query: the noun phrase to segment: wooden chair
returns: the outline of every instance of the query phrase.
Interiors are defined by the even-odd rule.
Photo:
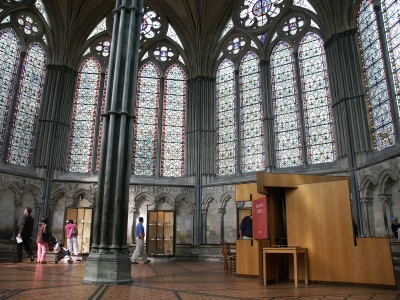
[[[223,243],[222,248],[222,253],[224,257],[224,271],[227,275],[228,272],[232,272],[231,273],[236,271],[236,245],[231,243]]]

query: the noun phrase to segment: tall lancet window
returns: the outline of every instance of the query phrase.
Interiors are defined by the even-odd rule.
[[[274,110],[274,120],[276,163],[278,168],[298,166],[304,164],[313,164],[333,162],[336,158],[335,141],[333,126],[331,103],[325,51],[324,51],[322,39],[314,32],[307,32],[301,40],[298,49],[298,64],[296,64],[295,55],[292,48],[287,42],[279,41],[272,51],[271,60],[272,94]],[[300,73],[300,85],[297,81],[296,73]]]
[[[12,163],[26,166],[30,165],[35,141],[36,127],[41,100],[47,61],[47,56],[41,44],[37,43],[32,43],[28,48],[25,56],[23,62],[21,77],[19,84],[19,89],[17,95],[17,101],[15,106],[15,110],[12,122],[13,126],[10,138],[10,147],[7,160]]]
[[[336,157],[334,132],[333,127],[329,81],[327,74],[327,66],[325,53],[322,39],[315,33],[309,32],[302,39],[299,46],[299,63],[300,69],[304,117],[304,124],[306,135],[307,162],[311,164],[324,163],[333,161]]]
[[[36,130],[45,78],[47,61],[47,55],[44,44],[46,40],[44,26],[39,16],[35,15],[38,11],[19,10],[16,6],[10,15],[2,13],[0,36],[0,115],[2,126],[0,138],[1,155],[10,163],[30,167],[35,146]]]
[[[241,169],[243,173],[258,171],[264,169],[264,154],[262,114],[261,95],[261,88],[259,62],[258,56],[252,52],[247,52],[243,58],[239,69],[240,95],[240,113],[241,143]]]
[[[69,173],[70,172],[90,173],[93,166],[93,141],[95,134],[96,116],[99,96],[100,80],[100,65],[97,60],[92,57],[90,57],[81,64],[79,71],[77,86],[74,103],[73,120],[70,141],[68,168]]]
[[[301,140],[301,136],[300,109],[298,99],[298,94],[294,61],[294,56],[292,48],[285,42],[280,42],[274,47],[271,57],[272,94],[274,110],[274,125],[275,137],[276,163],[278,168],[297,166],[303,163],[303,156]]]
[[[360,4],[358,19],[358,27],[361,53],[365,77],[366,93],[372,138],[373,144],[376,150],[381,150],[395,143],[395,137],[393,113],[393,109],[398,107],[399,96],[398,93],[399,82],[395,83],[396,92],[391,94],[388,80],[394,80],[387,75],[388,68],[392,67],[394,76],[398,79],[398,59],[396,54],[398,51],[399,40],[396,30],[398,30],[398,14],[399,4],[395,1],[383,1],[385,10],[385,24],[387,32],[387,39],[393,65],[391,67],[385,56],[383,48],[382,36],[380,35],[377,17],[373,2],[369,0],[365,0]],[[396,97],[395,100],[390,98]]]
[[[0,145],[2,149],[7,127],[7,120],[10,110],[11,103],[13,95],[13,89],[15,81],[17,80],[16,75],[20,57],[20,41],[14,30],[10,28],[7,28],[0,31],[0,105],[0,118],[1,126]]]
[[[173,65],[166,71],[165,78],[164,91],[162,131],[161,167],[161,176],[182,177],[184,168],[184,137],[186,90],[186,76],[182,68],[178,65]]]
[[[237,172],[236,162],[237,146],[237,133],[236,110],[236,96],[235,71],[233,63],[229,59],[224,59],[221,63],[218,68],[216,79],[216,120],[217,142],[217,174],[221,176],[226,175],[231,175]]]
[[[135,124],[134,133],[133,156],[132,166],[134,175],[139,175],[154,176],[156,171],[157,141],[159,104],[160,90],[160,73],[156,65],[152,62],[148,62],[141,67],[139,71],[138,82],[138,88],[136,106]]]

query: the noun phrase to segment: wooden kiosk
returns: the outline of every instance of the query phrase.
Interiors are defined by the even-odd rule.
[[[308,281],[335,282],[396,286],[396,279],[392,259],[389,238],[358,238],[354,236],[350,199],[350,192],[349,177],[339,176],[305,175],[265,173],[261,172],[257,174],[257,193],[267,195],[268,214],[268,243],[260,248],[265,249],[277,244],[286,234],[287,244],[308,250]],[[274,258],[265,259],[262,250],[257,262],[261,264],[261,269],[256,265],[249,266],[259,270],[260,277],[264,276],[261,270],[265,268],[266,278],[262,278],[263,283],[274,280],[277,276]],[[289,256],[289,262],[280,266],[287,267],[289,279],[294,280],[293,265]],[[299,270],[304,270],[304,260],[300,256],[297,261]],[[304,271],[300,271],[297,278],[301,281],[306,279]],[[236,193],[247,192],[244,186],[238,185]],[[240,256],[237,255],[237,268],[240,264]],[[241,245],[237,242],[237,251],[240,252]],[[280,267],[279,272],[285,272]]]

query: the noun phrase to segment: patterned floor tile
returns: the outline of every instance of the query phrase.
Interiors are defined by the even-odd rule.
[[[43,265],[27,262],[21,264],[1,263],[0,282],[0,299],[36,299],[79,300],[87,299],[92,300],[115,299],[119,300],[130,299],[138,300],[142,299],[151,300],[161,299],[192,300],[257,299],[290,300],[340,300],[344,299],[357,300],[383,300],[400,299],[400,289],[382,288],[376,288],[368,286],[358,286],[331,284],[315,284],[305,285],[300,283],[298,288],[294,288],[293,282],[283,282],[271,284],[266,287],[259,285],[259,278],[239,276],[223,273],[223,263],[188,261],[182,262],[153,262],[149,264],[143,264],[131,265],[132,283],[127,285],[95,285],[82,284],[85,271],[85,263],[75,264],[54,264],[53,262]]]

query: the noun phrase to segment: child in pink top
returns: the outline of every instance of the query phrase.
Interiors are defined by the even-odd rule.
[[[72,255],[78,256],[78,243],[77,239],[78,233],[77,227],[73,220],[71,219],[70,219],[65,227],[68,248]],[[81,259],[79,257],[75,260],[77,261],[81,261]]]

